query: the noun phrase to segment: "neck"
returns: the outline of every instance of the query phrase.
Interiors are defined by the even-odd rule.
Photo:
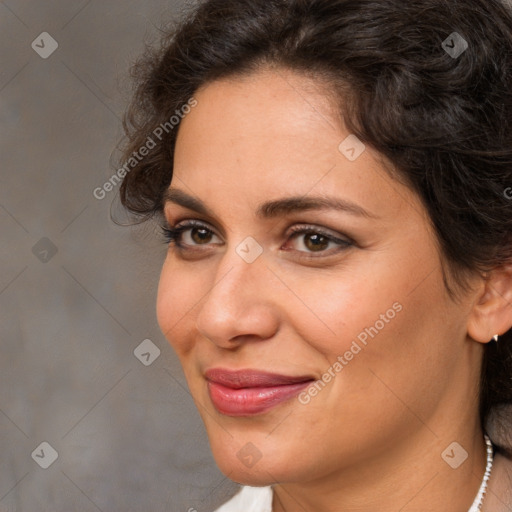
[[[435,431],[445,433],[436,435],[431,429],[423,428],[411,436],[393,443],[376,458],[359,463],[308,482],[274,485],[273,512],[288,512],[298,510],[302,512],[339,512],[343,511],[372,512],[376,510],[380,512],[412,511],[419,512],[468,512],[480,486],[486,466],[486,449],[482,431],[479,422],[475,420],[471,429],[465,425],[456,431],[449,429]],[[448,446],[456,440],[468,453],[468,458],[455,470],[441,456]],[[462,452],[460,448],[456,448],[444,454],[453,466]]]

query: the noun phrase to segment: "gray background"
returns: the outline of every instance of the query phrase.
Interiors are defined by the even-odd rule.
[[[123,219],[115,200],[117,189],[98,201],[92,193],[112,175],[111,155],[122,133],[120,120],[127,101],[127,74],[130,64],[142,52],[145,40],[155,40],[161,22],[174,17],[183,10],[184,2],[156,0],[144,2],[113,0],[52,1],[0,0],[0,37],[3,49],[0,70],[0,472],[0,510],[29,512],[58,511],[102,512],[115,511],[211,511],[238,488],[220,473],[212,458],[204,428],[190,396],[178,360],[158,328],[155,315],[156,286],[165,248],[150,225],[138,228],[118,227],[109,219],[111,204],[116,217]],[[58,42],[58,49],[44,60],[30,45],[46,31]],[[147,338],[162,352],[148,367],[135,357],[134,349]],[[52,460],[50,450],[40,443],[48,442],[59,456],[46,470],[39,465]]]

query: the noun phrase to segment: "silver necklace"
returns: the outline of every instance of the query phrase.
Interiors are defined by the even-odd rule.
[[[481,511],[486,491],[492,468],[493,462],[493,447],[491,442],[486,433],[484,436],[487,448],[487,463],[485,471],[484,476],[479,489],[474,501],[468,512],[477,512]]]

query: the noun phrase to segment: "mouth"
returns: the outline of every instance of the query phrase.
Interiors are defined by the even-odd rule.
[[[294,397],[316,380],[312,375],[292,376],[253,370],[242,370],[234,371],[218,368],[213,368],[205,372],[209,395],[212,402],[217,411],[228,416],[249,416],[262,413]]]

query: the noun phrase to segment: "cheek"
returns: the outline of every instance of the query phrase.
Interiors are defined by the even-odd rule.
[[[319,271],[315,274],[307,272],[300,275],[281,275],[283,281],[289,284],[296,298],[291,297],[286,308],[288,317],[301,337],[332,362],[338,355],[342,355],[351,348],[352,342],[356,340],[363,346],[365,341],[372,339],[377,333],[389,331],[392,324],[399,322],[404,298],[403,285],[397,278],[396,270],[390,265],[382,266],[380,273],[376,268],[377,264],[372,263],[369,268],[360,268],[356,271],[340,269],[328,273]]]
[[[434,272],[418,286],[422,279],[414,269],[402,267],[402,273],[388,266],[377,269],[375,264],[372,269],[378,273],[378,279],[365,279],[367,272],[340,275],[311,280],[311,276],[295,281],[294,289],[304,304],[288,308],[291,320],[300,337],[307,342],[316,361],[316,370],[322,373],[331,383],[332,398],[348,394],[359,395],[364,392],[380,398],[374,403],[377,410],[382,399],[396,400],[385,384],[415,400],[418,388],[431,381],[434,390],[439,390],[445,379],[446,364],[451,358],[449,344],[445,341],[451,337],[449,318],[457,316],[446,297],[440,272]],[[336,378],[331,378],[324,373],[330,371]]]
[[[169,256],[162,267],[158,288],[156,310],[158,324],[163,334],[180,357],[191,349],[185,330],[190,322],[190,316],[194,310],[194,306],[197,302],[204,279],[199,279],[196,273],[185,272],[175,266]]]
[[[331,271],[305,272],[299,275],[291,271],[288,275],[282,274],[283,281],[288,283],[303,304],[296,301],[296,312],[288,308],[295,324],[301,326],[305,340],[311,340],[317,350],[333,358],[350,349],[353,341],[357,340],[362,347],[374,340],[387,338],[393,331],[394,345],[399,351],[401,344],[408,343],[412,332],[430,328],[433,317],[444,317],[448,314],[446,296],[440,271],[431,272],[436,263],[436,252],[422,238],[414,244],[407,244],[375,251],[352,252],[341,265]]]

